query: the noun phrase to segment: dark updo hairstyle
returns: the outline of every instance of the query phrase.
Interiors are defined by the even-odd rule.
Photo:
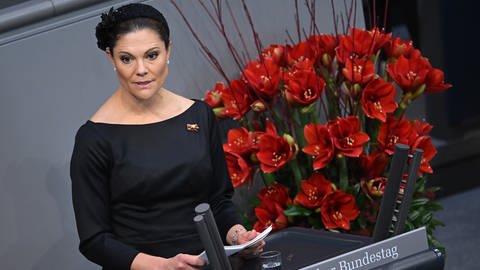
[[[109,47],[112,54],[117,41],[121,35],[131,32],[147,28],[156,32],[164,42],[167,49],[170,42],[169,37],[169,27],[162,13],[153,7],[145,4],[137,3],[132,3],[120,7],[116,9],[111,8],[108,12],[101,15],[101,22],[96,26],[95,33],[97,40],[97,47],[104,51]]]

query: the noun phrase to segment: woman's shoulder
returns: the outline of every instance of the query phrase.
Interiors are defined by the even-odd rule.
[[[111,117],[117,115],[119,114],[115,112],[115,107],[117,107],[114,100],[113,96],[112,96],[104,102],[93,114],[89,119],[90,123],[105,123],[112,122],[116,121]]]
[[[213,113],[212,109],[207,103],[200,99],[192,98],[187,98],[177,94],[173,94],[175,95],[173,99],[171,100],[181,108],[180,111],[190,111],[194,112],[197,116],[208,116]]]
[[[104,136],[101,133],[97,128],[95,124],[95,123],[88,119],[85,123],[80,126],[76,133],[75,137],[75,141],[78,143],[85,143],[89,144],[94,142],[98,142],[102,140]]]

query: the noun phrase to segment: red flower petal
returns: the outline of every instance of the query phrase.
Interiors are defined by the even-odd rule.
[[[395,101],[395,97],[396,93],[395,88],[393,84],[385,81],[379,77],[369,82],[365,87],[362,93],[362,106],[363,112],[369,117],[378,119],[385,123],[387,114],[394,112],[397,107],[397,103]]]
[[[350,222],[356,219],[360,213],[356,205],[355,200],[353,196],[344,192],[340,190],[335,190],[326,196],[324,203],[321,209],[321,217],[322,221],[327,229],[336,229],[338,228],[346,230],[350,230]]]

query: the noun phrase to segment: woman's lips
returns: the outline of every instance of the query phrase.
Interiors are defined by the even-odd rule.
[[[151,84],[152,80],[147,80],[149,81],[145,81],[135,82],[136,86],[137,85],[141,88],[145,88],[149,86]]]

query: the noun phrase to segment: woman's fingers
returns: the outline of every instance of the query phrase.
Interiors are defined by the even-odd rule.
[[[205,263],[203,259],[199,258],[198,256],[185,254],[179,254],[172,258],[174,268],[172,269],[179,270],[184,270],[182,269],[189,270],[200,269]]]

